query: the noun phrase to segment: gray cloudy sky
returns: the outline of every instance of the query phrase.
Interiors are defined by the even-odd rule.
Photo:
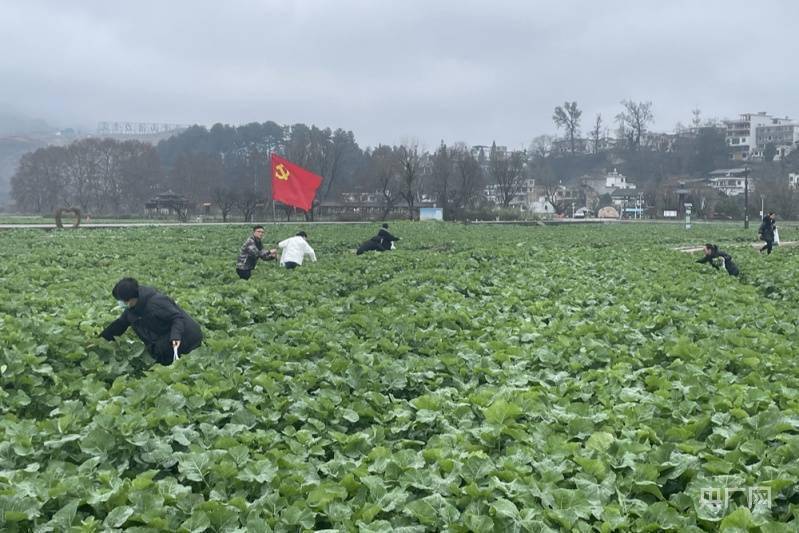
[[[56,125],[93,128],[100,119],[211,124],[273,120],[282,123],[302,122],[353,130],[362,146],[416,138],[430,148],[440,140],[524,146],[537,134],[554,132],[551,110],[565,100],[576,100],[584,112],[583,131],[598,112],[611,121],[622,99],[652,100],[658,130],[671,131],[678,120],[687,124],[696,106],[708,117],[731,117],[742,111],[765,111],[795,117],[799,112],[796,95],[799,1],[632,1],[500,1],[204,0],[114,2],[106,0],[0,0],[0,110],[44,119]]]

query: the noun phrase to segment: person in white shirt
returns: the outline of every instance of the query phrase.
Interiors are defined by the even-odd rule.
[[[304,258],[307,254],[314,263],[316,260],[315,250],[306,242],[307,236],[304,231],[299,231],[296,236],[281,241],[278,246],[281,250],[280,264],[288,269],[292,269],[302,265]]]

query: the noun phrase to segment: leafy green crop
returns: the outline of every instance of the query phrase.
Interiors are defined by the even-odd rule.
[[[314,226],[309,233],[320,260],[290,272],[262,262],[249,282],[239,281],[234,270],[236,253],[247,232],[237,228],[153,228],[50,232],[19,230],[0,232],[0,527],[5,531],[399,531],[796,531],[799,523],[799,403],[797,251],[786,247],[765,258],[748,246],[749,232],[722,226],[698,226],[688,232],[676,226],[493,227],[399,223],[391,227],[402,239],[399,251],[355,257],[354,248],[374,229],[361,226]],[[156,366],[131,333],[110,344],[96,336],[116,314],[110,287],[127,274],[166,292],[199,321],[206,332],[206,344],[171,367]],[[693,262],[699,256],[675,252],[672,246],[717,241],[734,256],[745,276],[742,281]],[[726,508],[716,513],[701,504],[704,489],[768,487],[769,505],[751,506],[743,492],[733,493]],[[294,234],[295,227],[267,227],[269,242]]]

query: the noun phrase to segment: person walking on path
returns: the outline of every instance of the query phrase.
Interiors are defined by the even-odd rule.
[[[766,244],[759,249],[761,253],[765,250],[767,251],[767,255],[771,254],[774,243],[776,228],[776,217],[774,212],[771,212],[764,217],[762,222],[758,231],[760,237]]]

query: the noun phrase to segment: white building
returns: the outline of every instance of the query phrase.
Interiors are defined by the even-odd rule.
[[[628,183],[627,179],[624,175],[619,173],[614,169],[613,171],[608,173],[605,177],[605,187],[610,190],[623,189],[631,189],[635,188],[635,185],[631,183]]]
[[[757,156],[757,138],[758,128],[791,124],[790,119],[771,116],[764,112],[741,114],[738,120],[725,121],[726,131],[725,138],[730,151],[730,158],[734,160],[748,160]],[[763,130],[765,137],[769,136],[767,130]]]
[[[737,196],[745,193],[746,183],[746,175],[749,169],[741,168],[723,169],[715,170],[710,173],[709,183],[710,187],[720,191],[728,196]],[[748,186],[750,194],[754,189],[753,179],[748,179]]]
[[[516,194],[509,204],[509,208],[531,213],[536,214],[554,214],[555,210],[554,206],[546,199],[546,195],[542,194],[540,190],[536,188],[535,179],[525,179],[521,183]],[[483,191],[484,196],[488,202],[498,206],[502,203],[500,188],[498,184],[492,184],[485,187]]]
[[[774,160],[781,160],[797,147],[797,143],[799,143],[799,124],[784,122],[780,124],[773,124],[757,127],[755,135],[755,149],[752,154],[755,158],[763,158],[767,146],[770,144],[774,146],[776,150]]]
[[[789,187],[794,189],[799,188],[799,173],[789,173],[788,176],[788,181]]]
[[[533,201],[535,189],[535,179],[525,179],[519,185],[516,193],[513,199],[511,199],[509,206],[524,209],[526,205]],[[486,186],[483,190],[483,197],[490,203],[498,206],[502,204],[502,192],[499,184],[495,183]]]

